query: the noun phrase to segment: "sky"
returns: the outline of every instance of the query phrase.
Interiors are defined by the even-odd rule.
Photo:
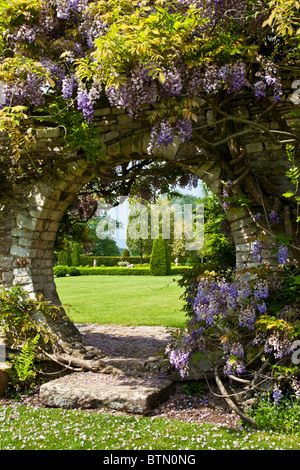
[[[108,215],[113,219],[117,220],[121,223],[121,227],[118,229],[116,229],[115,239],[118,247],[123,248],[127,248],[126,241],[127,226],[128,222],[129,209],[128,198],[124,198],[124,202],[115,208],[108,211]],[[178,187],[177,190],[179,193],[192,195],[197,197],[201,197],[202,195],[201,183],[199,182],[198,188],[187,188],[183,189]]]

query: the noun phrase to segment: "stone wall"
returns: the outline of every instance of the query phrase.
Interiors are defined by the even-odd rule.
[[[12,185],[0,198],[0,285],[7,287],[19,283],[33,298],[36,293],[42,293],[45,299],[58,304],[59,302],[53,278],[53,248],[60,221],[70,203],[83,186],[104,169],[135,158],[150,158],[147,154],[150,132],[148,119],[151,109],[144,109],[144,115],[132,121],[123,110],[111,108],[105,103],[100,103],[95,113],[96,124],[100,139],[104,144],[105,161],[102,157],[93,163],[86,161],[82,156],[72,155],[61,156],[63,164],[51,168],[41,177],[37,175]],[[231,155],[227,149],[229,160],[220,158],[220,148],[210,149],[197,140],[197,135],[192,141],[179,146],[173,145],[164,153],[155,155],[156,159],[176,162],[202,179],[219,198],[221,204],[224,184],[224,175],[231,172],[233,179],[238,180],[244,170],[248,170],[248,175],[241,184],[236,184],[237,192],[242,188],[252,201],[252,212],[243,208],[231,207],[227,213],[236,246],[237,268],[241,269],[255,265],[251,252],[253,244],[260,232],[252,217],[255,211],[262,208],[262,201],[266,210],[270,211],[282,193],[290,188],[290,183],[285,174],[290,165],[281,146],[275,145],[272,136],[260,133],[258,128],[249,129],[249,119],[255,123],[262,107],[252,103],[249,97],[243,95],[230,107],[230,113],[240,119],[234,123],[234,132],[249,132],[239,137],[239,144],[245,154],[238,164],[231,165],[230,158],[234,161],[234,151]],[[37,159],[42,155],[49,160],[57,161],[58,156],[62,155],[64,130],[60,128],[40,127],[36,129],[36,145],[32,154]],[[261,125],[270,130],[279,128],[279,122],[283,114],[293,106],[288,96],[291,90],[291,83],[286,83],[286,99]],[[271,266],[276,266],[272,242],[266,244],[262,253],[263,261]],[[205,109],[199,115],[198,124],[211,124],[215,118],[214,109]],[[8,160],[7,147],[2,139],[1,148],[0,167]],[[267,198],[260,192],[260,184],[268,194]],[[287,130],[293,123],[286,121]]]

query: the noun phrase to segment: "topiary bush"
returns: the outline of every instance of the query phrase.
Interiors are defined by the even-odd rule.
[[[166,240],[161,238],[154,240],[151,257],[150,264],[150,270],[152,275],[157,276],[162,276],[171,274],[171,263],[169,250],[168,245]]]
[[[68,273],[68,268],[69,267],[65,266],[58,265],[54,267],[53,270],[54,275],[58,277],[65,277]]]
[[[69,264],[69,255],[67,251],[65,250],[63,250],[59,252],[58,259],[58,265],[61,266],[68,266]]]
[[[128,249],[127,248],[125,249],[124,250],[122,254],[122,258],[125,258],[130,257],[130,253]]]
[[[80,265],[80,245],[76,243],[77,244],[74,244],[71,254],[71,266],[75,266],[76,267]]]

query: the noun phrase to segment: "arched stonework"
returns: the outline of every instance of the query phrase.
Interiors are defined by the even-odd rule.
[[[17,180],[0,197],[0,285],[8,287],[19,283],[32,297],[41,292],[46,300],[59,304],[53,277],[53,248],[60,220],[74,197],[84,185],[104,169],[111,168],[123,162],[138,159],[148,159],[147,149],[149,142],[150,132],[147,112],[140,118],[133,120],[122,110],[111,108],[105,103],[99,106],[95,113],[96,124],[101,138],[105,145],[104,152],[107,159],[100,158],[94,163],[88,161],[79,155],[63,157],[59,166],[50,166],[42,176],[34,175],[30,178]],[[269,212],[274,208],[285,215],[285,223],[287,227],[295,213],[294,208],[287,203],[285,207],[282,198],[282,193],[292,188],[286,174],[290,164],[281,147],[272,140],[272,134],[259,133],[255,126],[249,130],[249,120],[255,123],[259,109],[251,104],[250,99],[244,96],[234,102],[229,113],[238,120],[233,120],[233,132],[239,134],[237,149],[236,140],[215,148],[207,146],[197,135],[189,142],[183,144],[179,147],[173,145],[164,153],[154,156],[161,161],[173,161],[200,177],[218,197],[221,204],[224,180],[229,174],[234,182],[230,187],[233,196],[243,192],[252,202],[250,210],[234,205],[229,207],[227,213],[236,246],[237,260],[237,270],[255,265],[251,250],[254,242],[261,231],[254,221],[253,217],[257,209]],[[57,160],[57,155],[61,153],[63,129],[42,127],[36,129],[36,147],[31,153],[38,157],[46,151],[48,161]],[[279,114],[268,116],[267,122],[259,123],[266,129],[276,129],[277,121],[291,108],[291,104],[284,102],[279,110]],[[263,262],[272,266],[277,265],[267,225],[266,238],[268,242],[261,253]],[[213,110],[206,109],[198,117],[199,126],[209,124],[215,119]],[[0,169],[9,158],[6,147],[2,144],[2,157],[0,157]],[[261,191],[260,182],[268,189],[268,197]],[[220,158],[221,152],[226,152],[226,158]]]

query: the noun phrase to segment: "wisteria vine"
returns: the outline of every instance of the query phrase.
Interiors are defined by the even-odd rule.
[[[214,273],[205,273],[193,287],[189,285],[186,299],[191,308],[192,314],[186,325],[185,333],[181,337],[174,336],[173,341],[169,343],[165,351],[170,363],[179,373],[183,377],[188,376],[191,369],[200,357],[209,357],[213,368],[218,362],[223,364],[222,372],[225,378],[244,377],[250,381],[255,374],[254,370],[263,358],[271,368],[283,359],[285,364],[291,363],[291,356],[296,347],[294,342],[298,335],[298,330],[293,325],[299,316],[299,307],[291,305],[280,306],[275,316],[272,307],[278,297],[278,293],[284,286],[284,281],[270,278],[258,277],[251,281],[240,280],[228,281],[224,278],[220,278]],[[274,379],[273,384],[273,391],[279,395],[280,384]],[[256,390],[253,385],[250,395]]]
[[[24,12],[24,23],[9,21],[2,34],[4,48],[12,50],[15,57],[21,55],[30,58],[34,52],[35,64],[38,60],[42,67],[30,66],[24,69],[14,63],[15,73],[8,78],[3,72],[2,77],[5,82],[2,92],[6,99],[2,100],[1,107],[24,105],[33,110],[43,107],[54,95],[60,95],[70,106],[73,102],[88,123],[93,121],[94,107],[101,93],[105,93],[112,106],[125,108],[131,118],[135,118],[145,105],[151,106],[166,99],[174,99],[184,96],[195,97],[202,93],[209,95],[223,90],[229,94],[252,90],[258,100],[271,91],[277,101],[281,99],[282,91],[275,63],[262,56],[257,56],[257,70],[254,83],[250,83],[247,73],[247,63],[242,59],[225,63],[213,63],[210,59],[198,65],[187,67],[179,56],[167,65],[158,61],[146,65],[137,61],[129,70],[123,70],[118,85],[113,84],[105,88],[99,79],[79,83],[76,73],[76,60],[89,57],[90,52],[95,50],[95,40],[109,32],[112,25],[101,11],[102,2],[83,0],[51,0],[47,2],[35,3],[33,9]],[[220,25],[219,19],[238,30],[240,24],[246,25],[251,16],[248,1],[237,2],[221,0],[203,3],[186,0],[181,0],[170,5],[166,1],[166,7],[172,15],[183,9],[187,15],[191,6],[197,8],[199,17],[199,26],[203,17],[207,23],[194,31],[195,37],[205,34]],[[149,154],[165,148],[174,143],[181,143],[192,138],[192,119],[181,116],[174,120],[166,116],[154,122],[148,149]],[[253,23],[258,24],[263,19],[264,5],[256,1],[257,12],[261,10],[262,18],[256,14],[247,27],[253,28]],[[13,61],[3,55],[1,60],[3,69]],[[156,14],[156,7],[144,11],[142,15]],[[160,74],[155,74],[152,70],[159,70]],[[100,63],[97,73],[102,71]]]

